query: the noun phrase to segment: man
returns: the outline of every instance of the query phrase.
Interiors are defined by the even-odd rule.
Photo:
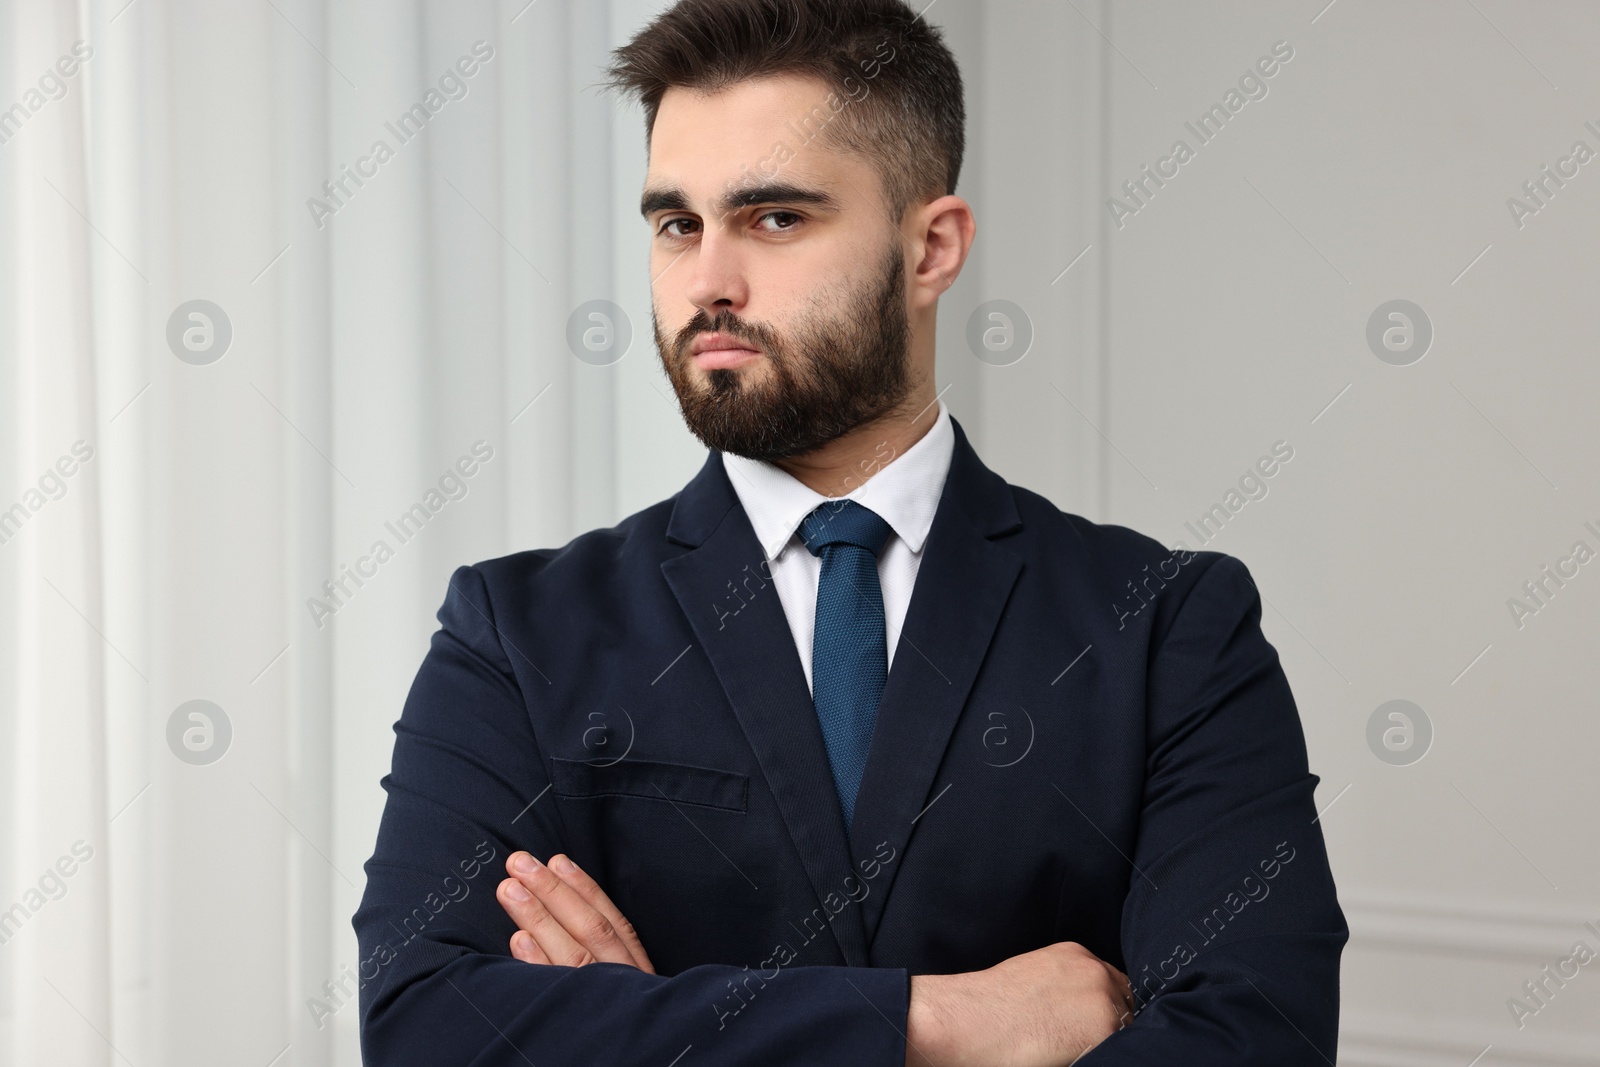
[[[1298,716],[1244,565],[1219,553],[1172,550],[1126,528],[1091,523],[988,471],[935,393],[936,301],[959,273],[976,233],[970,205],[955,195],[965,119],[959,71],[938,33],[898,0],[681,0],[618,52],[611,80],[644,100],[651,152],[641,208],[649,225],[655,340],[689,427],[711,450],[699,474],[676,496],[560,548],[525,552],[457,569],[398,726],[388,797],[360,911],[362,1047],[369,1064],[1085,1064],[1301,1064],[1335,1059],[1338,959],[1347,935],[1324,852]]]

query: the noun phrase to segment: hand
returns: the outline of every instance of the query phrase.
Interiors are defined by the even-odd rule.
[[[634,929],[597,883],[564,855],[553,856],[548,867],[528,853],[520,850],[507,858],[508,877],[497,886],[497,900],[519,928],[510,939],[511,955],[525,962],[579,967],[593,962],[620,962],[654,975],[653,967]],[[563,870],[564,862],[571,864],[571,870]]]
[[[1125,974],[1075,942],[1060,942],[1010,958],[982,971],[950,975],[913,975],[906,1050],[908,1067],[921,1067],[930,1061],[940,1067],[1057,1067],[1071,1063],[1131,1020],[1135,1003]]]

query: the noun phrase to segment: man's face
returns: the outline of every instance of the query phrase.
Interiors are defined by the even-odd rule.
[[[825,146],[816,134],[848,99],[809,77],[785,76],[738,83],[714,95],[673,88],[664,95],[655,123],[643,204],[651,230],[652,326],[659,353],[691,432],[713,450],[772,461],[804,454],[895,409],[911,391],[904,255],[898,226],[888,218],[874,168]]]

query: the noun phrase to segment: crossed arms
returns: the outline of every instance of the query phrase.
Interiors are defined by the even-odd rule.
[[[565,836],[558,806],[540,797],[548,779],[511,658],[521,653],[499,633],[483,574],[469,566],[454,573],[437,632],[399,721],[386,803],[356,927],[364,957],[360,973],[363,1055],[383,1067],[647,1062],[665,1064],[692,1048],[683,1064],[913,1063],[1070,1064],[1084,1051],[1081,1067],[1177,1062],[1196,1064],[1331,1064],[1337,1021],[1338,956],[1347,934],[1327,869],[1299,725],[1276,655],[1259,632],[1259,600],[1242,564],[1224,556],[1210,563],[1160,637],[1148,686],[1148,761],[1140,833],[1128,852],[1137,869],[1122,908],[1122,972],[1072,943],[1053,944],[967,974],[913,975],[898,967],[785,966],[749,1014],[720,1025],[714,1006],[757,973],[731,964],[704,964],[659,976],[631,924],[589,875],[510,867],[526,853],[558,861]],[[439,875],[473,854],[487,871],[503,866],[508,876],[490,894],[487,874],[439,894]]]
[[[1062,942],[1009,959],[983,971],[952,975],[912,975],[906,1033],[908,1067],[1042,1067],[1072,1062],[1132,1018],[1134,1003],[1126,975],[1076,943]],[[637,932],[595,880],[562,853],[552,857],[548,866],[520,850],[506,859],[507,878],[498,885],[497,899],[518,928],[508,941],[511,955],[528,964],[575,967],[609,961],[655,974]]]

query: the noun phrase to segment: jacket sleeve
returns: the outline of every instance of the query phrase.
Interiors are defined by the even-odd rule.
[[[1122,914],[1122,951],[1138,1008],[1133,1021],[1081,1059],[1082,1067],[1116,1067],[1178,1063],[1235,1067],[1333,1064],[1336,1058],[1339,960],[1348,932],[1336,895],[1312,794],[1319,778],[1309,773],[1304,738],[1294,700],[1276,652],[1260,631],[1261,600],[1244,564],[1231,556],[1198,552],[1190,565],[1213,559],[1178,607],[1164,636],[1157,636],[1147,685],[1147,778],[1131,883]]]
[[[592,669],[591,665],[539,662],[549,651],[519,648],[497,627],[484,579],[472,566],[453,574],[435,634],[397,722],[391,772],[381,780],[387,796],[361,902],[353,920],[361,955],[358,969],[362,1060],[383,1067],[510,1067],[609,1064],[669,1064],[688,1051],[697,1065],[858,1063],[902,1067],[909,986],[907,969],[799,966],[762,970],[708,962],[665,977],[613,962],[575,968],[524,963],[510,956],[508,941],[515,927],[494,896],[508,854],[524,849],[543,859],[565,850],[562,823],[511,657],[519,657],[535,679],[541,669]],[[736,990],[747,990],[759,973],[760,998],[735,1016],[726,1011]]]

